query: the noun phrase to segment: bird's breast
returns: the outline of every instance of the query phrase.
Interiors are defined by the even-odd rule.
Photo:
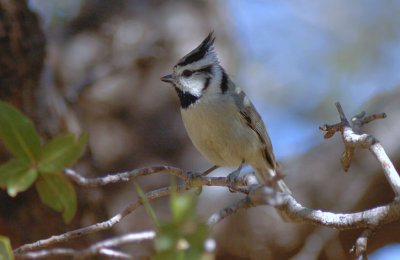
[[[233,102],[224,102],[219,99],[219,102],[211,103],[200,102],[186,109],[181,109],[181,112],[184,125],[191,140],[195,146],[204,156],[215,164],[221,166],[238,166],[243,160],[247,160],[247,157],[251,156],[260,149],[256,134],[249,128],[242,123],[239,117],[239,114]]]

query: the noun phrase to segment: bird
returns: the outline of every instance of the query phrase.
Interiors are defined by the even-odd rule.
[[[243,90],[234,83],[221,65],[214,49],[215,36],[212,30],[205,39],[194,49],[182,58],[174,65],[172,74],[161,77],[162,81],[171,84],[178,95],[182,120],[187,133],[193,144],[201,154],[215,165],[206,172],[213,170],[218,167],[240,167],[246,164],[251,165],[256,174],[259,184],[269,183],[276,175],[277,164],[273,150],[272,144],[265,125],[261,117],[252,103]],[[290,190],[280,178],[275,184],[279,191],[291,194]]]

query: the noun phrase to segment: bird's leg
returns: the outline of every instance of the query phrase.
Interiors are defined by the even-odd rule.
[[[231,188],[235,186],[235,181],[239,178],[240,174],[241,171],[245,164],[246,164],[245,161],[242,161],[242,162],[236,170],[230,173],[227,177],[229,180],[230,181],[230,191],[234,191]]]
[[[220,166],[215,165],[213,166],[202,173],[201,172],[200,176],[206,176],[207,175],[216,169],[220,167]]]
[[[188,183],[189,183],[193,180],[191,179],[195,179],[195,178],[208,175],[208,174],[218,168],[220,167],[216,165],[213,166],[205,171],[201,173],[196,172],[192,171],[187,172],[188,176]]]

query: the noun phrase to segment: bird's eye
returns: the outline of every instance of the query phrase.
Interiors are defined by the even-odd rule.
[[[188,77],[189,77],[194,73],[192,71],[188,70],[184,70],[182,73],[183,76],[187,78]]]

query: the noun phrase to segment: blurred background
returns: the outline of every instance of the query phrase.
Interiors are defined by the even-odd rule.
[[[286,182],[299,202],[308,207],[338,212],[354,212],[387,203],[393,199],[393,194],[377,163],[367,151],[358,151],[348,173],[342,171],[339,159],[344,147],[339,135],[325,141],[318,125],[338,122],[339,118],[333,102],[340,101],[348,118],[364,110],[368,113],[387,112],[388,118],[370,124],[364,130],[380,140],[397,167],[400,160],[400,29],[400,1],[348,1],[340,0],[316,1],[174,0],[68,0],[34,0],[26,1],[0,0],[0,98],[14,104],[32,119],[45,140],[61,132],[90,132],[90,144],[85,156],[75,168],[84,175],[91,177],[148,166],[170,165],[200,172],[211,166],[194,148],[184,130],[179,111],[179,102],[173,89],[159,80],[161,76],[169,74],[177,60],[197,46],[212,29],[217,37],[215,47],[222,65],[234,81],[245,90],[265,121],[271,137],[277,158],[282,163]],[[257,207],[229,217],[215,227],[213,234],[217,241],[217,259],[351,259],[355,257],[349,251],[363,230],[338,231],[310,225],[283,223],[274,210],[267,207]],[[79,211],[73,222],[66,226],[59,215],[42,204],[32,188],[12,199],[0,190],[0,233],[9,236],[13,247],[107,219],[122,210],[138,196],[132,183],[98,188],[76,188],[79,194]],[[396,223],[382,227],[368,242],[369,259],[397,259],[400,255],[400,225]],[[153,228],[151,220],[141,207],[110,231],[94,234],[66,245],[82,247],[100,239],[127,232]],[[213,213],[243,197],[222,188],[206,187],[199,198],[198,212],[205,220]],[[146,192],[170,184],[166,173],[139,178],[138,182]],[[151,242],[125,248],[138,258],[151,256],[154,251]],[[168,197],[150,202],[160,219],[169,219]],[[11,156],[0,146],[0,163],[4,162]],[[220,169],[214,175],[226,175],[232,169]]]

